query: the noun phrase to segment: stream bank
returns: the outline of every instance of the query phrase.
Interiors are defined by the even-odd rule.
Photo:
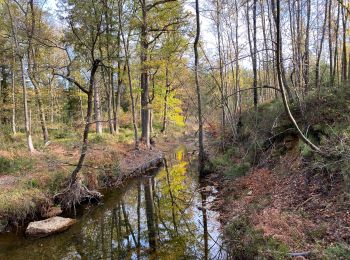
[[[173,152],[165,154],[166,158],[164,166],[159,169],[128,181],[121,189],[107,189],[103,191],[104,198],[101,204],[82,207],[77,213],[77,224],[65,232],[57,235],[36,240],[29,240],[24,237],[22,232],[5,234],[0,236],[0,258],[23,259],[41,259],[50,258],[57,259],[116,258],[123,259],[127,258],[176,259],[207,259],[211,258],[220,259],[226,259],[226,254],[221,241],[220,225],[217,220],[218,214],[210,209],[210,205],[214,199],[212,193],[216,188],[205,183],[199,183],[196,162],[193,157],[191,150],[187,150],[184,145],[177,148],[172,148]]]
[[[350,122],[348,101],[350,97],[349,87],[324,96],[322,102],[315,96],[309,97],[306,101],[307,110],[303,111],[295,103],[291,108],[298,123],[308,135],[320,148],[324,154],[313,152],[300,138],[285,114],[281,102],[273,102],[261,105],[256,111],[252,109],[243,112],[236,138],[226,137],[233,142],[228,143],[224,152],[220,152],[215,138],[209,139],[212,160],[217,172],[209,177],[211,183],[217,187],[219,192],[213,209],[220,213],[220,221],[224,229],[225,239],[232,256],[241,259],[289,259],[296,255],[308,259],[349,259],[350,251],[349,240],[350,219],[349,214],[350,201],[349,192],[349,157],[350,151],[349,127]]]
[[[51,210],[54,205],[53,196],[63,190],[67,185],[70,173],[74,168],[79,155],[79,143],[68,140],[63,143],[58,140],[43,148],[42,152],[29,156],[26,151],[17,149],[5,151],[0,150],[1,167],[2,171],[0,175],[0,232],[7,232],[13,229],[24,227],[29,221],[42,219],[51,214]],[[132,143],[121,143],[111,136],[105,135],[101,136],[92,136],[84,167],[79,175],[79,180],[88,188],[92,190],[100,190],[109,187],[117,188],[125,184],[128,179],[142,175],[146,171],[160,166],[163,161],[163,152],[153,148],[152,150],[146,149],[134,150]]]

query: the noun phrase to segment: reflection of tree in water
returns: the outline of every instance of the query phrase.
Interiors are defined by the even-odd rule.
[[[192,176],[188,173],[188,164],[185,160],[186,151],[180,148],[171,160],[165,161],[165,167],[154,177],[147,177],[143,178],[126,190],[122,197],[114,201],[115,204],[105,211],[95,211],[93,217],[88,220],[77,237],[76,250],[83,258],[105,258],[123,259],[133,258],[137,259],[152,254],[154,258],[173,259],[183,258],[190,259],[208,259],[208,242],[207,217],[206,210],[199,210],[194,206],[197,186],[196,175]],[[206,197],[203,193],[199,199],[203,201],[202,208],[205,208]]]
[[[198,175],[196,171],[191,169],[192,164],[188,164],[187,152],[183,149],[179,149],[174,156],[166,161],[164,166],[155,177],[145,177],[134,181],[125,189],[113,191],[106,194],[102,204],[86,209],[87,211],[71,229],[61,234],[26,244],[23,248],[30,260],[39,255],[44,259],[135,259],[220,259],[220,253],[217,248],[212,250],[214,240],[211,236],[213,232],[211,213],[206,207],[206,201],[209,200],[204,192],[198,192]],[[23,251],[16,251],[17,255],[11,254],[17,259],[23,259]]]

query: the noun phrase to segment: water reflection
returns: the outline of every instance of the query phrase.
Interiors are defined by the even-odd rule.
[[[172,157],[168,157],[163,168],[155,175],[144,177],[132,182],[123,192],[106,194],[105,204],[94,208],[89,212],[84,214],[77,225],[70,230],[59,235],[34,241],[29,241],[22,238],[13,239],[18,249],[12,249],[0,236],[0,248],[3,243],[8,248],[4,250],[0,249],[0,256],[9,256],[20,259],[24,256],[25,248],[32,248],[25,253],[25,259],[43,259],[47,256],[57,259],[225,259],[220,245],[219,232],[219,225],[215,220],[215,213],[207,209],[207,194],[203,188],[199,193],[198,175],[188,157],[185,147],[180,147]]]

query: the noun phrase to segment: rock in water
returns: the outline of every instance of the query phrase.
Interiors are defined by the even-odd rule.
[[[36,221],[29,223],[29,224],[25,232],[27,236],[34,238],[38,238],[47,236],[52,234],[61,232],[67,229],[71,226],[76,223],[75,219],[59,217],[55,216],[57,217],[53,217],[40,221]]]

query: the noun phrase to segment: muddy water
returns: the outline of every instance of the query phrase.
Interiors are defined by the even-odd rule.
[[[174,155],[168,156],[164,167],[154,174],[131,181],[123,190],[107,191],[102,204],[85,208],[78,216],[78,223],[69,230],[63,233],[49,237],[36,240],[29,240],[24,237],[22,232],[5,234],[0,237],[0,259],[226,259],[225,253],[221,245],[220,225],[216,220],[216,213],[208,209],[207,205],[213,198],[206,192],[210,187],[199,184],[195,163],[191,162],[185,147],[179,147]]]

